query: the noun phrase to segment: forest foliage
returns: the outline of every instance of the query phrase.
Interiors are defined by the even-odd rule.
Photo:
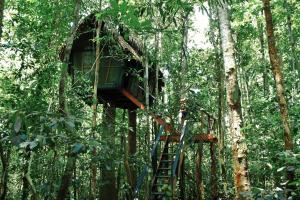
[[[192,134],[207,133],[204,110],[216,119],[218,128],[214,128],[214,133],[218,138],[218,144],[216,148],[218,199],[298,199],[300,195],[300,60],[300,2],[296,0],[270,0],[276,43],[288,112],[288,120],[293,148],[286,148],[281,106],[269,56],[268,37],[264,12],[264,4],[269,0],[238,1],[154,0],[150,1],[140,0],[62,0],[0,0],[0,10],[4,4],[0,35],[0,147],[1,166],[0,177],[0,199],[61,199],[60,194],[65,176],[69,173],[71,178],[65,189],[66,199],[105,199],[105,181],[113,179],[116,191],[116,199],[130,199],[133,187],[128,170],[127,162],[133,168],[133,181],[142,172],[145,164],[151,166],[149,155],[152,143],[159,129],[148,113],[156,113],[176,127],[179,127],[178,117],[181,95],[185,94],[190,120],[194,122],[189,129]],[[149,69],[160,69],[164,74],[164,88],[148,111],[137,109],[136,152],[130,155],[130,132],[134,129],[128,125],[129,117],[128,112],[123,109],[110,110],[105,104],[99,104],[94,111],[77,92],[93,94],[92,83],[86,80],[85,84],[74,87],[71,76],[65,76],[64,96],[68,115],[62,115],[60,111],[60,87],[63,74],[67,64],[61,61],[60,56],[72,31],[72,26],[82,22],[90,13],[95,13],[96,19],[112,22],[127,31],[122,36],[127,40],[133,37],[140,42],[149,62]],[[236,160],[240,160],[244,155],[249,181],[249,189],[245,194],[237,195],[238,190],[235,175],[235,155],[232,149],[237,143],[229,128],[233,126],[230,116],[232,108],[228,102],[229,89],[227,81],[231,71],[226,72],[226,52],[222,38],[222,21],[220,13],[227,6],[232,37],[233,59],[236,65],[236,84],[233,88],[232,98],[240,108],[240,141],[247,147],[243,155]],[[186,149],[185,166],[186,171],[185,192],[186,199],[212,199],[210,146],[206,144],[190,143]],[[191,20],[196,13],[201,13],[209,23],[205,37],[208,45],[199,48],[193,44],[197,38],[188,38],[198,22]],[[145,199],[149,194],[149,186],[152,174],[150,169],[140,193],[140,199]],[[202,181],[200,188],[196,180],[197,160],[201,148],[203,152],[201,165]],[[96,189],[92,192],[91,186],[92,166],[97,169],[95,176]],[[67,172],[70,157],[74,158],[74,169]],[[77,3],[81,4],[78,12],[79,22],[74,22]],[[99,43],[111,38],[94,38]],[[294,175],[293,180],[286,177],[290,172]],[[97,117],[97,122],[93,125],[93,116]],[[140,77],[142,81],[150,77]],[[188,43],[185,47],[185,36]]]

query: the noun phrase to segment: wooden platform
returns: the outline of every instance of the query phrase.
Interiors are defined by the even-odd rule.
[[[205,142],[210,143],[208,142],[216,143],[218,140],[216,136],[212,134],[198,134],[194,136],[193,136],[192,140],[196,143],[203,142]],[[181,141],[180,140],[180,135],[172,135],[168,137],[168,141],[177,142]],[[165,135],[160,137],[160,141],[165,141],[167,140],[167,136]]]

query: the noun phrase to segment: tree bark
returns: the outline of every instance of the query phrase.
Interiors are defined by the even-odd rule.
[[[1,41],[3,29],[3,25],[4,11],[5,0],[0,0],[0,43]]]
[[[222,57],[221,48],[221,44],[219,40],[217,38],[215,34],[214,28],[215,28],[213,24],[214,24],[213,13],[210,4],[209,11],[206,10],[207,14],[209,17],[209,28],[210,26],[209,33],[209,39],[212,44],[213,44],[214,50],[214,56],[216,68],[216,73],[218,88],[218,98],[217,102],[218,106],[218,115],[217,122],[218,132],[219,160],[221,171],[223,190],[226,197],[227,195],[227,175],[225,161],[225,142],[224,144],[225,139],[224,114],[225,110],[224,106],[225,102],[224,79],[224,71],[223,69],[221,55]],[[218,32],[220,35],[220,31],[218,26]]]
[[[59,86],[59,110],[60,114],[64,117],[68,117],[69,115],[66,100],[66,96],[65,91],[67,80],[67,72],[69,60],[72,48],[73,43],[76,33],[76,29],[80,18],[80,14],[81,0],[74,0],[75,5],[74,10],[74,23],[72,27],[71,26],[70,36],[67,40],[64,52],[62,58],[63,62],[60,79]],[[61,184],[56,197],[57,200],[61,200],[65,199],[68,188],[71,182],[71,181],[75,167],[76,159],[77,155],[70,152],[68,154],[67,161],[64,173],[62,177]]]
[[[24,174],[22,178],[23,184],[22,190],[22,194],[21,199],[23,200],[27,200],[29,195],[29,192],[31,189],[32,193],[32,198],[30,199],[34,200],[37,199],[36,192],[36,190],[33,184],[33,182],[30,175],[32,161],[33,159],[33,153],[30,151],[26,151],[25,154],[25,165],[23,170],[24,172]]]
[[[133,191],[136,184],[136,171],[134,165],[134,159],[136,152],[137,148],[136,143],[136,110],[130,110],[128,111],[129,125],[128,144],[129,165],[130,167],[130,185]]]
[[[300,67],[299,65],[297,56],[296,51],[295,40],[293,34],[292,26],[291,7],[288,1],[289,0],[284,0],[284,7],[286,11],[287,23],[287,29],[290,46],[290,50],[291,54],[290,58],[290,62],[293,69],[294,70],[296,70],[298,74],[298,77],[300,77]]]
[[[0,182],[0,200],[5,200],[6,198],[7,193],[8,189],[8,179],[9,165],[10,153],[10,149],[7,150],[5,154],[4,149],[2,142],[1,140],[0,145],[0,153],[2,168],[2,176]]]
[[[181,52],[180,63],[181,67],[180,80],[180,98],[181,100],[185,99],[187,95],[186,86],[187,79],[188,65],[188,47],[187,49],[188,41],[188,34],[189,16],[189,11],[185,11],[182,17],[183,22],[182,27],[182,37]],[[183,109],[185,109],[184,107]]]
[[[116,185],[116,175],[114,162],[113,157],[113,153],[115,152],[106,152],[109,153],[108,157],[104,163],[103,161],[100,165],[101,173],[100,179],[101,177],[100,192],[101,200],[117,200],[118,198],[117,190]],[[113,106],[107,103],[105,104],[104,105],[104,109],[103,130],[102,139],[107,145],[107,149],[112,149],[116,148],[115,145],[114,139],[115,129],[115,122],[116,108]]]
[[[270,58],[271,67],[275,82],[278,101],[280,112],[281,119],[284,131],[284,144],[285,150],[289,151],[293,151],[293,145],[292,138],[289,121],[288,114],[288,109],[285,94],[283,82],[283,78],[281,68],[282,63],[277,50],[275,38],[274,33],[274,28],[272,19],[272,15],[270,5],[270,0],[263,0],[265,18],[266,24],[266,28],[268,39],[269,58]],[[289,182],[293,181],[294,177],[293,171],[287,170],[287,178]],[[287,184],[287,190],[294,189]],[[292,195],[290,191],[286,192],[287,196]],[[286,168],[289,169],[289,167]]]
[[[265,47],[264,34],[264,30],[263,23],[259,22],[258,23],[259,34],[260,48],[261,58],[261,62],[263,69],[263,80],[264,96],[267,97],[268,93],[268,80],[267,67],[265,57]]]
[[[216,149],[215,150],[215,145],[212,141],[210,144],[210,148],[211,164],[211,180],[210,178],[211,184],[211,199],[213,200],[217,200],[219,196],[218,192],[218,188],[217,171],[217,162],[215,153]]]
[[[75,4],[74,11],[74,23],[72,27],[71,26],[70,37],[67,39],[62,57],[62,59],[63,63],[61,73],[59,85],[59,109],[60,113],[64,116],[68,116],[68,111],[66,102],[65,91],[67,79],[68,67],[71,52],[73,43],[76,33],[77,26],[80,18],[79,14],[81,5],[81,0],[74,0]]]
[[[100,72],[100,34],[102,23],[103,22],[99,21],[97,22],[96,37],[96,61],[95,70],[94,77],[95,75],[93,90],[93,101],[92,108],[93,112],[92,127],[92,136],[95,140],[96,139],[97,117],[98,94],[99,70]],[[92,150],[91,170],[91,181],[90,200],[95,199],[96,189],[97,169],[96,165],[94,162],[93,157],[97,157],[97,152],[95,146]]]
[[[233,164],[234,174],[234,178],[236,193],[235,200],[245,200],[252,199],[251,194],[249,177],[247,159],[247,146],[245,142],[245,137],[241,130],[242,126],[242,120],[240,98],[240,91],[237,79],[237,66],[235,61],[234,48],[234,44],[232,36],[229,18],[228,9],[228,5],[225,3],[218,8],[218,13],[220,24],[221,35],[221,39],[226,79],[226,94],[229,112],[230,132],[232,139]]]
[[[67,156],[67,161],[64,173],[61,180],[61,184],[59,190],[57,194],[56,200],[64,200],[66,197],[68,193],[68,189],[72,179],[73,174],[76,164],[76,154],[71,154]]]
[[[203,143],[201,142],[198,147],[198,150],[196,156],[196,168],[195,177],[197,185],[197,200],[202,200],[204,195],[204,191],[202,179],[202,167],[203,150]]]

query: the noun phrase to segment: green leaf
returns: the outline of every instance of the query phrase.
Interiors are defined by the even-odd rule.
[[[285,166],[278,169],[277,168],[277,172],[279,172],[283,171],[286,167]]]

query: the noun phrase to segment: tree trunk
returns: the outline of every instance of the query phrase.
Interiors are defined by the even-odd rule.
[[[196,156],[196,168],[195,177],[197,185],[197,200],[202,200],[204,195],[204,191],[202,179],[202,167],[203,150],[203,143],[201,142],[198,147],[198,150]]]
[[[2,176],[0,182],[0,200],[5,200],[6,198],[7,193],[8,189],[8,175],[9,165],[10,153],[10,149],[7,150],[5,154],[4,149],[2,142],[4,141],[1,141],[0,144],[0,152],[2,168]]]
[[[227,175],[225,161],[225,142],[224,144],[225,139],[224,114],[225,111],[224,106],[225,102],[224,93],[225,95],[224,86],[224,72],[222,64],[221,55],[222,57],[221,49],[221,45],[217,38],[215,34],[215,29],[214,25],[213,12],[210,5],[209,6],[209,11],[206,10],[209,17],[209,39],[212,44],[213,44],[214,50],[214,56],[216,68],[216,74],[218,86],[218,98],[217,102],[218,106],[218,115],[217,122],[218,132],[219,160],[221,171],[223,190],[226,197],[227,195]],[[220,32],[219,27],[217,27],[218,31],[219,34]]]
[[[215,148],[215,144],[211,142],[210,144],[210,148],[211,164],[211,180],[210,178],[211,184],[211,199],[213,200],[217,200],[219,196],[218,193],[218,188],[217,171],[217,162],[215,153],[216,149]]]
[[[135,156],[137,148],[136,145],[136,110],[129,110],[128,112],[129,124],[128,143],[128,151],[129,159],[130,173],[129,182],[130,180],[130,185],[132,189],[133,192],[136,184],[136,171],[134,166],[135,160]]]
[[[71,154],[67,156],[67,161],[64,173],[61,180],[61,184],[59,190],[57,194],[56,200],[64,200],[66,197],[68,193],[68,189],[72,179],[73,174],[76,164],[76,154]]]
[[[159,92],[159,74],[160,66],[159,68],[161,57],[161,51],[162,47],[161,46],[162,34],[163,33],[159,32],[155,34],[155,52],[156,58],[155,75],[155,97],[158,98]],[[157,100],[158,102],[158,99]]]
[[[73,43],[74,37],[75,39],[76,30],[80,17],[80,12],[81,0],[74,0],[75,5],[74,10],[74,23],[72,27],[70,32],[70,36],[67,40],[64,52],[62,57],[63,61],[60,80],[59,85],[59,111],[63,117],[68,117],[68,112],[66,100],[65,91],[67,79],[67,72],[69,60]],[[76,157],[77,155],[70,152],[68,154],[67,161],[64,174],[62,177],[61,184],[57,194],[57,200],[61,200],[65,199],[68,188],[71,182],[72,177],[74,169],[75,169]]]
[[[262,0],[264,5],[264,9],[266,25],[266,29],[268,38],[269,56],[272,70],[276,86],[276,90],[278,99],[278,101],[280,112],[281,119],[284,130],[284,138],[285,150],[290,151],[294,150],[293,149],[293,145],[292,138],[289,121],[288,114],[287,102],[286,102],[284,89],[283,80],[281,69],[281,58],[279,57],[276,45],[274,34],[274,28],[272,20],[272,15],[270,5],[270,1],[268,0]],[[287,178],[289,182],[293,181],[294,177],[294,175],[293,171],[287,170]],[[287,184],[287,190],[289,190],[294,189],[288,185],[290,184]],[[291,191],[287,191],[287,196],[291,195]],[[286,168],[289,169],[289,167]]]
[[[70,37],[67,39],[62,57],[63,62],[60,79],[59,86],[59,109],[60,113],[64,116],[68,116],[68,111],[66,103],[65,90],[67,80],[68,66],[71,52],[74,39],[75,38],[76,30],[80,18],[79,11],[80,13],[81,0],[74,0],[75,4],[74,13],[74,23],[72,27],[71,26]]]
[[[101,174],[100,192],[101,200],[117,200],[118,198],[117,190],[116,185],[116,175],[114,162],[113,157],[114,157],[113,152],[107,152],[107,158],[105,162],[101,162],[100,166],[101,170],[100,172]],[[111,105],[107,104],[104,104],[104,108],[103,129],[102,139],[107,145],[107,149],[115,149],[114,135],[115,133],[115,122],[116,108]]]
[[[249,177],[247,159],[247,146],[245,142],[245,137],[241,130],[242,126],[242,120],[240,98],[240,92],[238,83],[237,78],[237,66],[235,61],[234,48],[234,44],[232,36],[228,12],[228,6],[225,2],[223,5],[218,8],[218,14],[220,23],[221,39],[223,55],[225,72],[226,78],[226,92],[229,114],[230,132],[232,139],[233,164],[234,174],[234,178],[236,193],[236,200],[246,200],[251,199],[251,194]]]
[[[300,67],[298,61],[298,59],[296,53],[295,39],[294,38],[292,29],[291,8],[290,4],[289,4],[288,0],[284,0],[284,7],[286,11],[287,23],[287,29],[290,46],[290,50],[291,54],[290,58],[290,62],[293,69],[294,70],[296,70],[298,74],[298,77],[300,77]]]
[[[99,21],[97,22],[96,37],[96,63],[94,77],[95,75],[93,90],[93,101],[92,108],[93,112],[92,127],[92,135],[93,139],[96,139],[96,135],[97,129],[96,131],[97,125],[97,114],[98,94],[98,84],[99,80],[100,62],[100,34],[102,23],[103,22]],[[96,164],[93,162],[96,162],[92,159],[97,156],[97,152],[95,146],[92,151],[91,168],[91,183],[90,198],[91,200],[95,199],[96,189],[97,169]]]
[[[181,100],[185,99],[187,95],[186,86],[187,79],[188,65],[188,51],[187,47],[188,43],[188,34],[189,16],[189,11],[185,11],[183,16],[182,18],[183,22],[182,27],[182,41],[180,63],[181,67],[180,80],[180,98]],[[184,109],[186,108],[181,108]]]
[[[3,25],[4,11],[5,0],[0,0],[0,43],[1,41],[3,29]]]
[[[29,196],[29,192],[31,189],[32,193],[32,198],[30,198],[34,200],[37,199],[36,192],[36,190],[33,184],[33,182],[30,175],[32,161],[33,159],[33,153],[30,151],[26,151],[25,154],[25,165],[23,170],[24,172],[24,174],[22,178],[23,184],[22,190],[22,194],[21,199],[23,200],[27,200]]]
[[[267,67],[265,57],[265,47],[264,34],[264,30],[263,23],[259,22],[258,23],[259,34],[260,48],[261,58],[261,62],[263,69],[263,80],[264,96],[267,97],[268,95],[268,80]]]

